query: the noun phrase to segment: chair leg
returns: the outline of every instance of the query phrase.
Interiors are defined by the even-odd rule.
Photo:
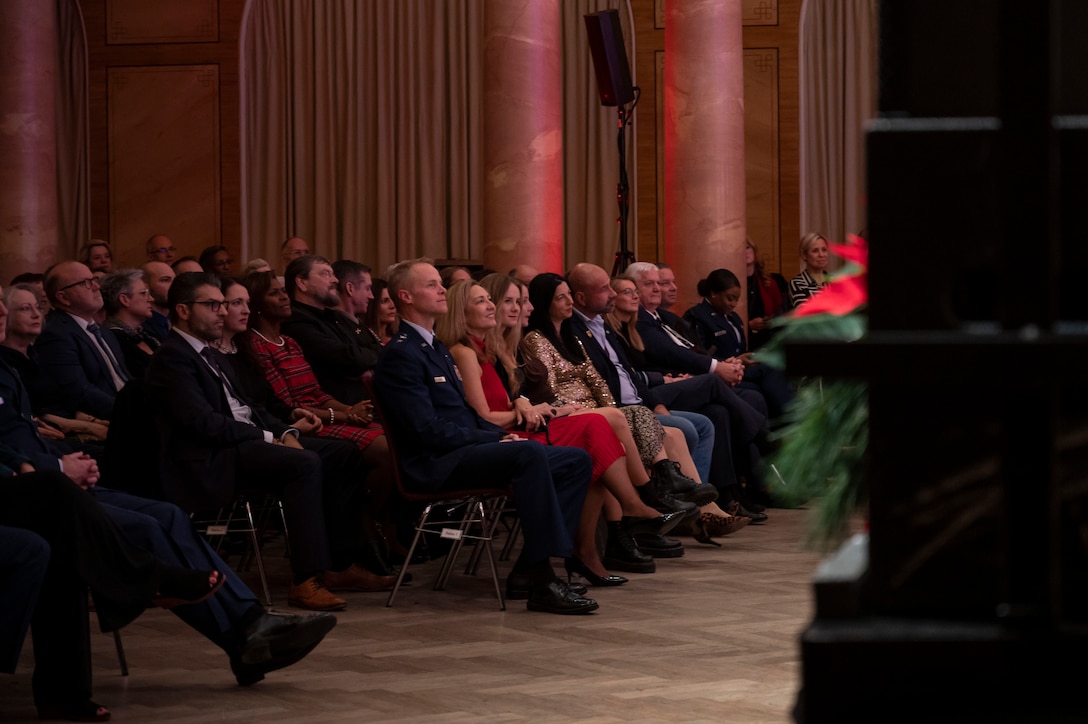
[[[515,544],[520,533],[520,518],[516,516],[510,528],[507,539],[498,559],[505,562],[511,558]]]
[[[478,508],[482,509],[482,503],[480,497],[472,497],[465,501],[465,512],[459,523],[458,529],[460,533],[459,537],[455,540],[435,584],[434,590],[444,590],[466,540],[466,536],[470,531],[474,521],[473,516]],[[486,518],[482,518],[482,514],[479,520],[481,536],[487,535],[488,531]]]
[[[387,600],[386,607],[391,607],[405,576],[419,541],[424,533],[424,527],[432,511],[433,504],[428,504],[425,508],[419,520],[416,525],[416,530],[404,562],[401,567],[393,588]]]
[[[249,531],[251,539],[251,548],[253,557],[257,565],[266,607],[272,608],[272,599],[263,562],[263,558],[260,549],[260,543],[249,500],[245,500],[244,507],[249,525]]]
[[[121,671],[121,675],[125,677],[129,676],[129,671],[127,663],[127,658],[124,649],[121,637],[120,632],[115,630],[113,633],[113,637]]]
[[[506,502],[506,498],[495,498],[485,503],[486,517],[486,535],[490,544],[500,523],[502,513]],[[480,546],[476,544],[465,570],[466,575],[477,575],[480,559],[483,552]]]

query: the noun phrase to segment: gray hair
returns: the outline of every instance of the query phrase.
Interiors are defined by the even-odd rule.
[[[650,272],[658,272],[658,265],[648,262],[634,262],[628,266],[621,276],[635,282],[636,284],[640,282],[643,277]]]
[[[100,284],[101,293],[107,316],[115,316],[122,307],[119,297],[122,293],[131,295],[135,282],[143,280],[143,272],[138,269],[124,269],[107,275],[101,279]]]

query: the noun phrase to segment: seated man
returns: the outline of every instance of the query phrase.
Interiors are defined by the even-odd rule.
[[[378,346],[354,324],[349,328],[343,315],[335,310],[340,298],[337,278],[329,261],[323,257],[310,255],[297,258],[288,265],[284,281],[285,289],[292,302],[292,317],[282,324],[282,332],[297,341],[318,380],[320,387],[336,399],[350,406],[368,398],[361,377],[365,371],[374,369],[378,358]]]
[[[736,460],[748,458],[747,446],[766,431],[766,416],[738,396],[735,391],[718,376],[702,374],[666,384],[662,375],[635,369],[618,336],[601,317],[614,310],[617,294],[610,284],[607,272],[599,266],[583,263],[572,268],[568,280],[573,296],[575,310],[571,326],[615,398],[625,404],[645,404],[657,412],[686,411],[699,413],[709,418],[714,425],[715,441],[706,470],[699,470],[706,481],[714,485],[720,493],[719,506],[728,509],[737,482]],[[767,517],[763,512],[738,509],[736,514],[751,518],[753,522],[764,522]],[[734,448],[740,449],[740,454],[734,456]]]
[[[289,596],[290,604],[313,610],[340,610],[347,604],[329,590],[379,590],[392,584],[392,578],[370,574],[355,563],[366,554],[359,520],[365,500],[364,467],[359,450],[348,441],[298,436],[300,426],[310,423],[300,419],[293,428],[247,397],[229,365],[208,343],[220,338],[228,310],[216,275],[203,273],[188,273],[177,276],[169,292],[172,331],[152,360],[145,379],[145,392],[160,432],[162,482],[167,494],[189,512],[219,508],[232,502],[240,485],[274,491],[283,501],[290,537],[294,580]]]
[[[401,464],[407,485],[428,491],[510,485],[524,532],[524,547],[507,581],[508,598],[528,597],[528,609],[563,614],[583,614],[598,609],[596,601],[578,596],[553,574],[550,556],[569,557],[592,470],[591,457],[582,449],[546,446],[519,438],[482,419],[467,402],[449,351],[433,335],[435,319],[447,311],[446,292],[437,269],[428,260],[421,259],[397,263],[388,274],[389,288],[402,318],[400,330],[386,348],[375,372],[375,388],[386,415],[388,433],[395,436],[400,446]]]
[[[146,242],[147,260],[160,262],[169,265],[175,260],[176,252],[176,248],[170,239],[165,234],[153,234]]]
[[[0,438],[13,449],[15,460],[6,465],[13,471],[61,472],[92,495],[131,541],[167,563],[196,570],[218,570],[227,576],[226,584],[213,596],[201,604],[181,607],[174,610],[185,622],[225,650],[230,657],[232,669],[241,685],[249,685],[258,682],[265,673],[294,663],[315,646],[336,621],[331,618],[308,618],[266,612],[248,588],[193,530],[189,517],[172,504],[145,499],[97,486],[99,474],[97,462],[86,454],[72,452],[41,438],[31,413],[28,394],[19,377],[7,363],[0,359]],[[0,303],[0,341],[5,333],[7,310]]]
[[[281,257],[282,267],[285,271],[289,264],[296,259],[311,254],[308,244],[304,239],[297,237],[290,237],[281,243]]]
[[[152,307],[152,317],[143,324],[143,328],[160,341],[166,338],[170,328],[168,317],[167,297],[170,286],[175,276],[175,272],[168,263],[157,261],[149,261],[143,265],[144,279],[151,293]]]
[[[47,316],[44,329],[36,344],[39,366],[44,377],[51,378],[66,408],[83,412],[102,419],[110,419],[117,392],[131,377],[124,361],[124,354],[112,331],[95,321],[104,308],[98,280],[87,266],[78,262],[60,262],[46,271],[45,290],[54,309]]]
[[[376,352],[380,352],[380,346],[367,331],[365,327],[365,315],[374,299],[371,267],[352,260],[338,260],[332,264],[333,271],[338,281],[338,302],[331,307],[342,315],[337,321],[345,326],[352,334],[357,343]]]

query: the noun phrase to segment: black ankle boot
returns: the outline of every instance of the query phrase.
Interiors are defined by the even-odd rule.
[[[666,459],[653,464],[652,469],[653,475],[659,482],[660,488],[682,501],[691,502],[701,507],[717,500],[719,495],[715,487],[706,483],[700,483],[684,474],[681,470],[679,464],[674,461]]]
[[[637,545],[620,521],[609,521],[607,524],[608,534],[605,552],[602,561],[607,568],[626,572],[647,573],[655,572],[656,568],[653,558],[640,551]]]
[[[652,508],[663,514],[679,512],[685,514],[685,521],[689,516],[697,517],[698,509],[695,504],[677,499],[665,489],[655,475],[644,485],[635,488],[642,502]]]

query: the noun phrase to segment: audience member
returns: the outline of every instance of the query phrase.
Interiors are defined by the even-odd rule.
[[[754,242],[749,236],[746,242],[747,306],[749,339],[750,347],[755,350],[761,347],[774,333],[770,325],[771,321],[791,308],[787,282],[781,274],[767,272]]]
[[[161,342],[167,336],[170,328],[167,301],[169,288],[175,277],[174,269],[164,262],[150,261],[143,265],[144,281],[150,291],[152,316],[143,324],[144,329]]]
[[[204,271],[203,267],[196,257],[190,256],[184,256],[174,261],[171,265],[175,275],[190,272],[195,272],[199,273]]]
[[[283,282],[291,301],[292,316],[283,325],[283,331],[298,343],[318,380],[320,387],[337,400],[353,406],[368,397],[362,379],[363,373],[374,368],[378,358],[378,346],[361,334],[356,334],[357,326],[348,327],[342,315],[333,308],[339,303],[338,281],[328,260],[323,257],[310,255],[298,258],[289,265]]]
[[[243,269],[241,276],[244,277],[250,274],[260,272],[273,271],[271,265],[264,258],[254,258],[249,261]]]
[[[351,331],[359,344],[377,351],[378,346],[373,343],[372,338],[365,330],[365,315],[374,298],[371,267],[353,260],[338,260],[332,264],[333,272],[338,281],[338,302],[332,307],[343,315],[337,322],[345,324],[347,329]]]
[[[356,448],[344,441],[298,437],[299,430],[274,417],[258,403],[246,397],[229,364],[209,344],[220,338],[228,311],[218,277],[206,274],[179,274],[168,294],[173,330],[154,357],[146,377],[145,388],[160,431],[163,485],[168,494],[189,511],[217,508],[232,502],[239,481],[274,491],[283,502],[291,539],[290,550],[294,577],[288,600],[294,605],[313,610],[339,610],[347,603],[330,591],[369,587],[356,561],[363,548],[358,523],[363,503],[363,462]]]
[[[176,248],[170,239],[165,234],[154,234],[146,241],[146,251],[148,261],[164,263],[168,265],[175,261]]]
[[[662,298],[660,306],[661,309],[669,310],[676,304],[678,295],[678,288],[675,273],[667,264],[659,263],[657,265],[659,272],[659,280]]]
[[[539,273],[535,267],[527,264],[518,264],[510,270],[509,275],[520,282],[527,287],[531,282]]]
[[[109,273],[113,270],[112,259],[112,253],[109,245],[105,240],[93,239],[80,249],[78,260],[90,269],[95,276],[99,276]]]
[[[810,298],[830,281],[827,270],[830,259],[830,253],[826,238],[819,233],[811,232],[802,237],[799,244],[800,257],[804,266],[801,272],[789,281],[789,294],[791,303],[795,307],[799,306]]]
[[[150,361],[151,356],[160,345],[160,341],[143,327],[153,316],[153,302],[150,290],[140,270],[122,270],[103,277],[101,284],[101,291],[107,315],[105,326],[114,332],[123,353],[125,366],[133,377],[142,378]]]
[[[373,302],[369,304],[365,316],[365,323],[373,339],[383,346],[388,343],[397,332],[398,318],[395,305],[389,293],[387,282],[383,279],[378,278],[373,280],[372,286]]]
[[[229,251],[225,246],[219,245],[214,245],[205,248],[200,255],[198,261],[203,271],[216,274],[220,276],[231,276],[233,272],[232,267],[234,261]]]
[[[285,271],[292,261],[303,256],[307,256],[311,254],[308,244],[305,240],[298,237],[290,237],[281,243],[281,253],[282,269]]]
[[[124,360],[124,353],[112,331],[95,322],[96,315],[104,309],[98,280],[84,264],[77,262],[61,262],[46,272],[45,288],[54,309],[47,315],[45,327],[36,345],[41,372],[51,378],[67,408],[85,412],[97,418],[110,419],[116,394],[131,377]]]
[[[31,272],[25,272],[18,275],[11,280],[11,285],[20,284],[27,284],[33,287],[36,297],[39,310],[44,316],[51,308],[44,290],[44,274]]]
[[[457,371],[444,345],[434,337],[434,321],[447,311],[446,292],[439,273],[426,259],[399,262],[386,277],[402,320],[397,337],[386,346],[375,373],[375,383],[390,431],[397,438],[405,484],[411,488],[432,491],[492,485],[511,488],[523,530],[523,547],[507,582],[508,596],[515,598],[527,595],[529,610],[569,614],[590,613],[598,608],[597,602],[577,595],[555,576],[549,559],[553,556],[569,558],[592,469],[591,457],[581,449],[547,446],[524,440],[481,418],[466,401]]]
[[[698,283],[698,292],[704,300],[685,312],[684,319],[690,326],[697,342],[719,360],[740,359],[745,366],[745,374],[738,387],[756,390],[764,396],[771,421],[779,419],[793,396],[793,392],[784,374],[776,368],[756,362],[748,350],[742,318],[734,311],[742,294],[740,280],[728,269],[716,269]]]
[[[454,283],[458,281],[471,281],[472,277],[471,273],[466,267],[460,266],[445,266],[440,271],[441,278],[444,287],[448,288]]]

